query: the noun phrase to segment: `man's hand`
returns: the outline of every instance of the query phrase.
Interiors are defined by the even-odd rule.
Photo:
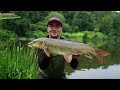
[[[65,55],[64,58],[68,63],[70,63],[72,59],[72,55]]]
[[[65,55],[64,58],[68,63],[70,63],[72,59],[72,58],[76,58],[82,56],[82,53],[78,53],[77,55]]]

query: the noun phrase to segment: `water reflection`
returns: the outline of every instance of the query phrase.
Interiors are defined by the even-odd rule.
[[[107,67],[109,68],[103,69],[103,66],[100,67],[96,69],[90,68],[92,69],[86,69],[76,70],[69,75],[67,75],[68,79],[120,79],[120,65],[110,65],[112,66]]]
[[[70,65],[66,65],[67,68],[66,69],[68,79],[120,79],[120,52],[119,54],[120,50],[120,43],[110,43],[108,42],[107,44],[100,47],[98,47],[106,51],[109,51],[111,55],[109,56],[104,57],[104,63],[105,64],[101,65],[98,64],[96,59],[94,58],[91,60],[90,60],[86,58],[82,58],[82,59],[79,63],[79,65],[77,69],[75,70],[72,69],[68,66]]]

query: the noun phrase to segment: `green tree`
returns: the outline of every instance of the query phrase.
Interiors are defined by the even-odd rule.
[[[114,28],[113,30],[113,20],[115,17],[114,13],[113,13],[109,11],[106,11],[102,12],[101,16],[100,16],[98,21],[99,23],[98,22],[99,31],[107,35],[112,32],[113,32]]]
[[[68,23],[71,27],[72,25],[72,21],[76,12],[77,11],[60,11],[64,16],[66,19],[66,23]]]
[[[30,20],[25,18],[17,20],[16,25],[17,28],[14,29],[14,32],[19,36],[27,36],[26,32],[27,33],[29,30],[30,32]]]
[[[95,26],[95,18],[94,14],[90,13],[92,12],[83,11],[79,11],[75,13],[73,21],[72,20],[73,29],[78,32],[81,31],[85,31],[86,30],[90,31],[94,30]]]
[[[116,36],[120,37],[120,13],[118,13],[118,15],[113,19],[113,23],[114,31],[113,35]]]
[[[45,16],[51,11],[15,11],[16,14],[24,18],[30,19],[31,21],[31,23],[36,23],[40,21],[43,21]]]

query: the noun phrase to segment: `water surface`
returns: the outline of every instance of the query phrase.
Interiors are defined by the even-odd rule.
[[[101,67],[100,67],[96,69],[91,68],[89,69],[76,70],[69,75],[67,75],[68,79],[120,79],[120,65],[112,65],[108,67],[109,68],[104,69]]]
[[[107,44],[100,47],[98,47],[102,49],[110,52],[110,56],[108,56],[104,57],[104,63],[103,65],[99,65],[97,62],[97,59],[93,58],[94,59],[90,60],[86,58],[82,58],[82,60],[83,61],[79,62],[79,65],[77,69],[76,70],[70,69],[72,68],[68,65],[66,65],[66,69],[67,67],[66,71],[68,79],[120,79],[120,44],[118,43],[107,43]]]

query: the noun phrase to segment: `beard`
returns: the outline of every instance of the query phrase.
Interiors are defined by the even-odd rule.
[[[61,34],[60,30],[59,32],[55,31],[49,31],[48,34],[49,34],[49,38],[59,39],[61,35]]]
[[[50,38],[59,39],[61,37],[59,36],[49,36]]]
[[[59,39],[60,38],[60,34],[56,35],[53,35],[49,34],[49,38]]]

